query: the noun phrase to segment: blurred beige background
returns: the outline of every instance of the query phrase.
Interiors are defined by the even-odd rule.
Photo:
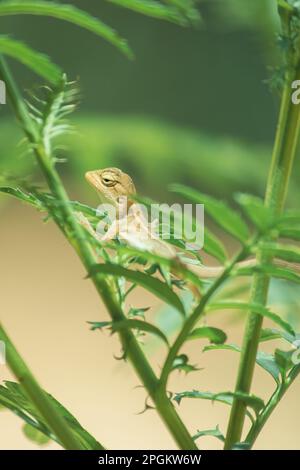
[[[84,279],[85,272],[75,254],[52,223],[43,224],[41,215],[30,208],[13,202],[2,208],[0,237],[1,255],[1,291],[0,302],[1,316],[9,334],[43,386],[69,409],[89,431],[109,449],[174,449],[174,443],[154,410],[137,416],[144,407],[144,390],[135,387],[140,383],[129,364],[117,361],[112,357],[120,352],[117,337],[110,337],[105,333],[89,331],[87,320],[104,320],[108,317],[90,282]],[[197,341],[190,344],[191,361],[206,369],[186,376],[174,372],[170,390],[181,391],[196,388],[201,390],[226,391],[233,388],[237,364],[238,354],[218,351],[201,354],[204,342]],[[255,448],[286,449],[299,448],[299,425],[300,415],[299,402],[300,384],[298,380],[272,416],[258,440]],[[229,409],[226,405],[200,400],[184,400],[178,410],[191,432],[212,428],[219,424],[222,431],[226,430]],[[36,445],[26,439],[21,430],[22,422],[9,411],[0,411],[1,430],[0,449],[37,449]],[[229,337],[227,341],[240,343],[242,331],[242,322],[234,323],[227,321],[228,312],[209,319],[210,324],[224,328]],[[253,391],[265,399],[273,388],[273,381],[266,373],[257,368]],[[132,300],[135,306],[154,305],[151,316],[159,306],[158,302],[143,292],[138,292]],[[220,442],[212,438],[204,438],[198,442],[200,448],[207,449],[220,448]],[[165,350],[156,351],[152,359],[157,371]],[[0,366],[0,379],[12,379],[10,373],[4,366]],[[50,449],[59,448],[54,443],[41,448]],[[268,350],[269,345],[264,344],[262,349]]]

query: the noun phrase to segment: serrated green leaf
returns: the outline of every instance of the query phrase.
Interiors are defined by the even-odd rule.
[[[279,315],[272,312],[269,309],[258,304],[249,304],[241,302],[236,302],[225,301],[219,302],[209,304],[206,308],[207,311],[229,309],[235,309],[251,311],[270,319],[276,323],[280,326],[286,331],[292,335],[296,335],[295,334],[293,327],[287,322],[282,319]]]
[[[44,0],[31,1],[21,0],[23,1],[9,0],[0,1],[0,16],[23,14],[47,16],[70,22],[87,30],[101,37],[116,47],[129,57],[132,57],[132,53],[126,41],[118,35],[116,31],[97,18],[96,18],[84,11],[72,5],[52,2]]]
[[[90,321],[87,323],[91,325],[91,330],[94,331],[98,329],[100,330],[104,328],[109,327],[112,325],[112,321],[109,321],[95,322]]]
[[[127,245],[119,244],[112,244],[106,244],[107,247],[115,250],[122,256],[126,255],[134,258],[134,262],[143,265],[147,264],[147,262],[151,263],[151,266],[145,269],[144,272],[150,275],[154,274],[157,272],[161,272],[162,267],[166,267],[169,271],[181,277],[185,281],[189,280],[193,284],[200,290],[202,289],[203,285],[203,280],[200,278],[185,265],[180,259],[173,258],[173,259],[163,257],[153,253],[149,251],[144,251],[131,247]]]
[[[272,212],[264,204],[263,200],[255,196],[247,194],[239,193],[235,195],[235,199],[239,204],[242,208],[248,217],[254,224],[258,229],[263,231],[267,229],[271,225],[273,218]]]
[[[4,406],[9,409],[23,420],[53,440],[59,441],[52,433],[52,431],[48,428],[46,423],[27,396],[23,390],[20,384],[13,382],[5,381],[5,386],[1,385],[0,388],[0,403]],[[84,429],[71,413],[52,396],[49,393],[48,396],[57,410],[66,421],[76,436],[77,436],[84,448],[91,450],[99,450],[104,448],[96,441],[96,439]]]
[[[266,329],[262,329],[260,335],[260,340],[258,341],[263,342],[268,341],[276,339],[281,339],[282,337],[280,333],[280,330],[277,330],[272,328],[268,328]]]
[[[173,399],[179,404],[183,398],[191,398],[204,399],[221,402],[230,405],[232,405],[234,398],[238,398],[243,401],[246,405],[250,407],[258,414],[261,409],[265,406],[264,402],[261,398],[254,395],[250,395],[240,392],[223,392],[219,393],[203,392],[194,390],[192,391],[188,391],[177,393]]]
[[[36,188],[32,188],[27,191],[17,187],[4,186],[0,188],[0,192],[7,194],[16,198],[33,206],[40,211],[44,211],[47,212],[50,206],[57,207],[61,206],[61,202],[55,199],[51,194],[44,192],[39,192]],[[69,205],[77,212],[81,212],[85,215],[90,219],[99,221],[102,217],[97,210],[85,204],[83,204],[77,201],[69,201]]]
[[[206,430],[202,431],[197,430],[196,434],[193,436],[193,440],[195,440],[201,437],[206,436],[211,436],[215,437],[223,442],[225,442],[225,438],[223,434],[221,432],[218,426],[217,425],[215,429]]]
[[[88,322],[91,326],[91,330],[101,329],[105,327],[110,327],[113,333],[119,331],[129,329],[138,329],[138,330],[153,334],[157,336],[165,342],[169,348],[169,343],[167,338],[163,332],[157,327],[147,322],[141,320],[133,319],[123,320],[115,322]]]
[[[252,273],[259,272],[264,273],[270,276],[270,277],[277,278],[289,281],[296,283],[300,283],[300,275],[295,272],[289,267],[281,267],[269,264],[267,265],[260,265],[249,267],[242,267],[235,270],[233,274],[235,276],[250,276],[254,274]]]
[[[23,428],[22,429],[26,437],[30,440],[39,445],[44,445],[50,442],[51,439],[43,433],[31,425],[27,423],[23,426]]]
[[[172,369],[173,370],[179,370],[185,372],[186,374],[193,371],[199,371],[200,369],[194,365],[188,363],[189,359],[187,355],[185,354],[181,354],[177,356],[176,357],[173,362]]]
[[[226,392],[224,396],[221,394],[217,394],[210,392],[203,392],[195,390],[192,391],[187,391],[176,393],[173,399],[179,404],[181,403],[182,399],[187,398],[199,399],[203,399],[213,401],[218,401],[227,404],[231,405],[233,401],[231,395],[229,398]]]
[[[197,8],[197,1],[191,0],[163,0],[166,4],[173,5],[177,8],[178,11],[182,13],[191,24],[197,26],[201,23],[201,17],[199,12]]]
[[[247,241],[249,237],[249,231],[247,226],[242,220],[240,215],[223,202],[206,195],[195,190],[179,184],[169,186],[172,191],[194,202],[195,203],[204,204],[205,209],[217,224],[234,237],[243,243]]]
[[[216,344],[208,345],[203,348],[203,352],[204,352],[212,350],[229,350],[237,352],[241,352],[241,348],[238,346],[234,344],[230,344],[229,343],[225,344]]]
[[[282,215],[277,218],[277,222],[276,226],[280,227],[281,228],[288,228],[295,225],[299,225],[300,223],[300,210],[290,209],[285,211]]]
[[[145,321],[134,319],[128,319],[130,320],[125,320],[118,322],[114,322],[112,326],[112,331],[115,332],[123,330],[130,328],[131,329],[137,329],[141,331],[155,335],[159,338],[169,347],[169,343],[167,338],[163,332],[157,327],[156,326]]]
[[[142,272],[130,270],[121,266],[114,264],[106,263],[108,264],[100,264],[94,265],[91,269],[89,276],[92,276],[96,274],[108,274],[114,276],[120,277],[124,277],[130,281],[135,283],[143,287],[151,292],[155,295],[160,298],[165,302],[171,305],[177,309],[185,317],[185,310],[183,304],[179,298],[166,283],[164,283],[158,279],[151,276]]]
[[[300,248],[296,246],[292,245],[288,245],[277,243],[265,243],[261,246],[264,251],[264,252],[276,258],[278,258],[288,262],[300,263]]]
[[[0,36],[0,53],[11,57],[17,60],[45,79],[53,84],[58,84],[62,76],[62,70],[51,61],[49,57],[33,49],[22,42],[18,41],[7,36]]]
[[[284,375],[285,376],[289,369],[290,369],[295,365],[292,361],[292,356],[295,350],[285,351],[279,349],[275,349],[275,360],[283,376]]]
[[[0,187],[0,192],[10,195],[16,198],[33,206],[37,209],[41,211],[46,211],[46,208],[44,204],[34,195],[28,192],[26,192],[19,188],[15,188],[6,186],[2,187]]]
[[[172,368],[175,370],[175,369],[179,370],[186,373],[187,374],[191,372],[198,371],[200,370],[200,369],[191,364],[182,364]]]
[[[274,355],[266,353],[262,351],[258,351],[256,359],[256,362],[263,368],[268,372],[270,373],[277,383],[279,383],[279,380],[280,372],[277,365]]]
[[[225,248],[222,242],[219,240],[205,227],[204,236],[204,242],[203,251],[212,256],[222,263],[223,264],[225,263],[228,258],[228,256]]]
[[[276,383],[279,383],[279,378],[280,372],[277,366],[274,355],[268,354],[260,351],[257,352],[256,360],[257,364],[269,373],[275,379]],[[241,348],[239,346],[232,344],[225,344],[221,345],[211,345],[204,347],[203,352],[211,350],[230,350],[236,352],[241,352]]]
[[[128,314],[128,316],[129,318],[140,317],[144,318],[145,317],[145,313],[150,309],[150,307],[138,308],[130,307]]]
[[[227,396],[232,398],[232,400],[236,398],[237,398],[242,401],[248,406],[254,410],[256,415],[258,415],[260,411],[264,408],[265,405],[263,399],[257,396],[252,394],[248,394],[241,392],[221,392],[221,397]],[[217,399],[219,394],[217,394],[215,399]]]
[[[297,335],[295,336],[285,332],[285,331],[278,330],[274,328],[267,328],[261,330],[260,338],[260,342],[262,342],[277,339],[283,339],[290,343],[291,345],[297,339]]]
[[[286,238],[298,241],[300,240],[300,228],[296,227],[295,228],[291,227],[289,228],[283,228],[279,229],[279,236],[282,238]]]
[[[167,6],[160,3],[156,1],[150,0],[108,0],[109,2],[128,9],[135,11],[144,15],[152,17],[158,19],[169,21],[183,26],[188,24],[187,19],[178,9],[171,6]]]
[[[190,340],[205,338],[209,339],[211,343],[217,344],[221,344],[225,342],[227,340],[227,336],[225,332],[220,329],[213,327],[209,327],[203,326],[205,327],[200,327],[193,330],[189,335],[187,339]]]

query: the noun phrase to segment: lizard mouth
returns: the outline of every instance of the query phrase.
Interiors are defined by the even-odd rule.
[[[85,173],[85,178],[92,188],[95,190],[99,197],[101,202],[104,203],[111,203],[112,201],[107,191],[107,188],[102,185],[101,180],[97,173],[97,171],[89,171]]]
[[[95,172],[93,171],[89,171],[85,173],[85,177],[88,183],[95,188],[101,190],[100,183],[99,185],[99,180],[95,174]]]

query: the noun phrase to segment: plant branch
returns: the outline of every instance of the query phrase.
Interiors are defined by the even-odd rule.
[[[296,63],[291,64],[286,74],[286,78],[282,96],[278,123],[265,197],[265,205],[276,215],[281,214],[285,203],[289,184],[290,176],[295,156],[300,126],[300,107],[293,104],[291,98],[292,82],[300,78],[299,57]],[[235,388],[236,392],[250,393],[251,387],[263,318],[254,312],[250,312],[247,321],[241,353],[238,375]],[[241,440],[246,410],[245,402],[235,397],[231,411],[225,444],[225,449],[230,449],[233,445]],[[269,277],[265,274],[259,273],[254,275],[250,302],[264,306],[267,302],[269,283]],[[273,258],[265,254],[262,248],[258,250],[257,259],[259,264],[270,264]],[[289,24],[290,18],[285,17],[285,28],[289,33]]]
[[[275,391],[266,405],[264,409],[250,429],[245,440],[252,447],[261,431],[274,410],[300,372],[300,366],[298,366],[293,368],[291,372],[285,382],[277,387]]]
[[[206,305],[217,290],[229,276],[237,263],[245,259],[249,255],[252,246],[255,242],[255,240],[248,245],[243,247],[241,251],[233,259],[223,272],[214,282],[208,290],[203,296],[197,307],[195,308],[193,312],[187,319],[183,327],[172,346],[167,357],[162,370],[160,378],[160,389],[165,392],[167,383],[170,372],[171,372],[174,361],[180,349],[186,340],[189,334],[204,313]]]
[[[7,364],[16,377],[30,399],[34,404],[36,408],[43,417],[51,430],[58,439],[65,449],[72,450],[82,450],[84,449],[72,432],[69,426],[62,416],[57,411],[44,391],[40,386],[34,377],[26,364],[7,335],[2,325],[0,323],[0,338],[5,344]]]
[[[70,206],[68,196],[53,163],[45,151],[42,142],[37,138],[37,133],[17,86],[4,60],[0,58],[0,73],[6,84],[8,94],[16,114],[29,140],[33,145],[37,160],[53,195],[59,200],[61,213],[69,230],[68,238],[81,259],[87,271],[90,272],[93,265],[98,264],[84,230],[78,222]],[[179,447],[186,450],[197,449],[195,443],[169,400],[162,399],[161,395],[157,398],[157,393],[158,380],[132,332],[127,329],[119,333],[122,345],[126,354],[146,389],[153,400],[159,413]],[[107,280],[107,276],[97,273],[92,276],[92,280],[97,291],[101,297],[113,321],[120,321],[126,318],[119,304],[112,284]]]

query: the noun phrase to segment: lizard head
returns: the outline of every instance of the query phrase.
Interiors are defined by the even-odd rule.
[[[85,174],[85,178],[89,183],[97,192],[102,200],[112,203],[116,205],[119,201],[120,197],[125,196],[129,198],[131,195],[136,193],[135,187],[132,180],[130,176],[117,168],[106,168],[104,169],[89,171]]]

